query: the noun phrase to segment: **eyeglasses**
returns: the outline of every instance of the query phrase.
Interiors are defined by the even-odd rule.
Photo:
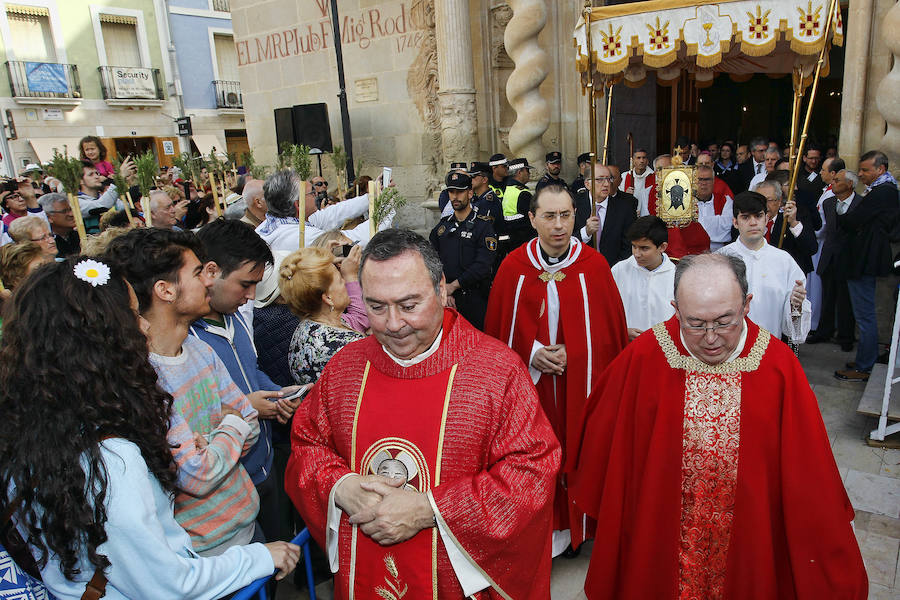
[[[53,237],[51,233],[48,232],[43,235],[37,238],[31,238],[32,243],[33,242],[41,242],[52,238]]]
[[[712,182],[714,179],[715,178],[707,177],[698,177],[697,180],[699,182]]]
[[[319,182],[313,182],[313,185],[316,186],[323,186],[327,187],[328,183],[327,181],[323,181]]]
[[[707,331],[711,331],[715,334],[726,333],[732,330],[741,323],[741,319],[733,322],[723,323],[714,322],[711,326],[703,325],[697,325],[683,324],[682,327],[686,334],[694,336],[701,336],[705,335]]]
[[[61,210],[56,210],[44,211],[50,214],[73,214],[73,210],[70,206],[69,208]]]
[[[538,217],[546,222],[550,223],[554,221],[558,218],[561,220],[566,221],[574,217],[574,213],[571,211],[561,211],[559,212],[551,212],[543,213]]]
[[[602,176],[600,177],[596,177],[594,180],[598,182],[611,182],[615,179],[611,176]]]

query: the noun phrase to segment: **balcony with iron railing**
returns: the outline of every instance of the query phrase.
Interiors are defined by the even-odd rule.
[[[212,3],[214,12],[215,11],[230,12],[230,0],[213,0]]]
[[[70,64],[24,61],[7,61],[6,65],[10,83],[11,94],[19,104],[43,104],[76,105],[81,103],[82,93],[77,65]]]
[[[217,108],[221,110],[243,110],[243,103],[240,85],[239,81],[216,80],[212,82],[215,90]]]
[[[131,105],[158,106],[164,103],[165,97],[161,82],[160,70],[156,68],[109,66],[98,66],[103,97],[109,105]]]

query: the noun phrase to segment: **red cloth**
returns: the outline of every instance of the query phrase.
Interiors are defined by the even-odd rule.
[[[740,391],[739,435],[734,452],[737,459],[728,548],[721,548],[719,563],[693,565],[708,576],[721,578],[721,596],[699,595],[734,600],[780,599],[866,599],[867,577],[850,523],[854,514],[839,475],[815,397],[800,365],[788,347],[748,320],[748,332],[735,387]],[[697,582],[681,580],[680,556],[696,539],[683,537],[684,470],[694,466],[684,461],[683,446],[693,441],[684,437],[686,396],[694,389],[685,386],[704,374],[690,360],[680,340],[678,322],[675,317],[635,339],[607,370],[589,400],[578,459],[567,462],[574,502],[598,518],[598,528],[605,533],[595,543],[585,588],[588,599],[675,599],[681,586],[690,587]],[[718,409],[720,398],[708,399]],[[710,487],[717,485],[716,477],[709,477]],[[665,353],[659,339],[668,341]]]
[[[564,375],[557,377],[542,374],[536,385],[542,406],[562,444],[564,461],[567,447],[576,446],[586,397],[604,369],[627,344],[627,332],[623,306],[608,265],[603,256],[587,245],[578,243],[580,254],[571,265],[561,270],[566,278],[556,282],[560,303],[558,342],[566,345],[567,367]],[[485,332],[510,345],[525,363],[529,363],[534,341],[547,345],[547,283],[540,278],[543,270],[535,267],[527,252],[537,253],[539,240],[535,239],[513,251],[502,263],[492,286],[485,323]],[[570,503],[562,477],[558,485],[554,513],[554,530],[572,529],[572,543],[575,547],[593,535],[593,526],[584,527],[583,511],[577,509]],[[511,336],[514,321],[515,329]]]
[[[444,375],[457,364],[448,405],[439,484],[430,488],[441,518],[468,555],[489,578],[494,586],[475,595],[480,599],[507,597],[541,600],[549,598],[551,523],[551,498],[560,460],[560,448],[539,406],[537,396],[521,361],[505,346],[473,328],[453,310],[446,309],[442,341],[437,352],[419,364],[404,369],[388,357],[374,336],[349,344],[332,358],[307,400],[302,403],[292,422],[292,453],[285,476],[286,489],[317,542],[324,546],[329,493],[338,479],[350,472],[355,417],[367,363],[370,376],[376,375],[382,397],[385,388],[406,389],[412,381]],[[336,576],[336,599],[347,598],[352,532],[346,515],[342,515],[339,536],[339,571]],[[437,541],[438,598],[462,598],[462,592],[442,542]],[[396,436],[402,438],[418,417],[417,405],[424,397],[404,395],[403,414],[394,413]],[[361,582],[357,573],[357,598],[376,598],[372,590],[384,581]],[[413,539],[433,536],[431,529],[419,532]],[[357,461],[368,450],[357,447]],[[406,543],[383,548],[386,554]]]
[[[714,205],[714,211],[716,215],[721,215],[727,199],[729,197],[733,199],[734,195],[731,189],[722,179],[715,177],[714,180],[713,199]]]
[[[768,220],[766,224],[766,229],[765,238],[768,243],[770,240],[771,232],[773,228],[774,224],[774,220]]]
[[[622,191],[626,191],[630,188],[635,187],[635,179],[633,171],[630,170],[625,173]],[[655,184],[655,173],[651,173],[643,179],[643,185],[644,189],[654,188]],[[655,207],[656,198],[655,194],[651,194],[648,201],[648,205],[652,203]]]
[[[665,253],[672,259],[678,259],[688,255],[700,254],[710,249],[710,239],[706,231],[698,221],[694,221],[685,227],[668,226],[668,247]],[[648,206],[650,214],[656,215],[656,202],[652,201]],[[655,181],[650,194],[650,199],[656,198],[657,191]],[[716,213],[721,215],[721,206]]]

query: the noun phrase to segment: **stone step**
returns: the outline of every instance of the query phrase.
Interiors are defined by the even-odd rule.
[[[882,410],[884,387],[887,370],[887,366],[882,364],[875,364],[873,368],[858,406],[857,412],[868,416],[879,417]],[[900,385],[900,381],[892,387],[888,415],[888,419],[894,421],[900,421]]]

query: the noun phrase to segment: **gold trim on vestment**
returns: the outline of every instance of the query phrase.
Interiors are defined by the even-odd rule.
[[[441,468],[443,447],[448,409],[451,395],[452,388],[458,364],[454,364],[449,375],[445,395],[440,428],[436,455],[435,472],[435,487],[440,485]],[[437,540],[438,532],[436,527],[432,532],[432,542],[433,598],[437,600],[438,596],[437,555]]]
[[[512,600],[512,597],[500,588],[496,583],[469,554],[463,546],[458,541],[438,510],[435,510],[435,518],[440,525],[457,548],[475,569],[489,582],[491,586],[500,596],[506,600]]]
[[[732,361],[716,365],[709,365],[689,355],[681,354],[666,328],[665,322],[653,326],[652,330],[671,368],[713,374],[724,374],[740,372],[749,372],[757,370],[769,343],[771,334],[760,326],[756,339],[747,356],[738,358]]]
[[[371,363],[367,361],[364,371],[356,405],[352,428],[351,443],[351,462],[350,467],[352,472],[357,472],[356,459],[356,444],[357,428],[361,405],[369,370]]]

